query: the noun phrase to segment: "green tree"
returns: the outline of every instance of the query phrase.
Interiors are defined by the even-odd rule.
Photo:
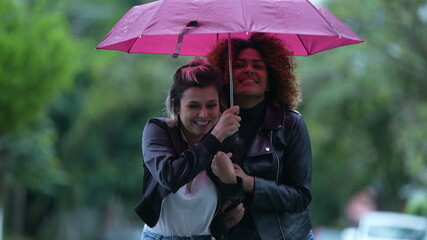
[[[18,131],[36,121],[42,119],[50,100],[57,95],[60,89],[71,86],[75,63],[72,40],[65,20],[59,12],[50,12],[46,14],[43,4],[32,5],[26,4],[19,4],[14,1],[7,0],[2,2],[0,6],[2,25],[0,29],[0,45],[2,49],[0,70],[1,75],[0,84],[2,91],[0,98],[0,106],[2,114],[0,116],[0,133]]]
[[[46,120],[47,108],[52,100],[61,90],[70,86],[73,82],[73,76],[76,69],[74,56],[73,41],[68,30],[67,22],[59,12],[52,11],[53,6],[48,6],[42,1],[33,4],[6,0],[0,2],[0,47],[1,51],[0,58],[0,113],[0,208],[2,209],[8,194],[12,187],[36,189],[48,192],[53,184],[64,183],[64,173],[61,168],[54,149],[56,138],[55,128]]]

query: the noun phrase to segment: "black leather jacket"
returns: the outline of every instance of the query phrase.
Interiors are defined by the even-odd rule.
[[[153,227],[159,219],[162,201],[170,193],[174,193],[180,188],[197,176],[201,171],[206,170],[211,179],[216,185],[221,197],[218,201],[218,206],[221,201],[226,199],[234,200],[243,194],[243,186],[240,178],[238,178],[238,184],[219,184],[219,180],[212,172],[210,168],[211,163],[214,156],[220,149],[221,145],[214,135],[208,134],[200,142],[196,144],[189,150],[187,144],[182,138],[179,127],[169,127],[165,118],[151,118],[144,127],[142,146],[144,161],[143,197],[136,207],[135,210],[138,215],[148,226]],[[216,239],[220,239],[226,229],[222,216],[217,207],[216,213],[210,227],[211,233]]]
[[[311,229],[311,220],[307,208],[311,200],[311,187],[312,161],[310,140],[306,126],[301,114],[296,111],[284,109],[274,109],[270,106],[267,106],[264,119],[253,138],[242,167],[248,175],[254,176],[255,182],[251,209],[254,223],[260,236],[263,240],[276,240],[280,239],[293,240],[300,240],[305,238]]]

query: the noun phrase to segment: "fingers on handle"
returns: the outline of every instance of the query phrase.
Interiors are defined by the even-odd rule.
[[[232,109],[232,113],[238,115],[239,113],[240,107],[237,105],[233,106],[229,109]]]

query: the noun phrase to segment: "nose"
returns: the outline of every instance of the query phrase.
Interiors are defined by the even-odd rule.
[[[252,66],[251,65],[247,65],[244,72],[246,73],[244,74],[254,74],[254,71]]]
[[[208,115],[208,109],[206,108],[202,108],[199,113],[199,117],[204,118],[208,117],[209,113]]]

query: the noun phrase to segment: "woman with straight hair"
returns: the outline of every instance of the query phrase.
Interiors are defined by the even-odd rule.
[[[238,196],[244,192],[241,181],[239,185],[232,165],[222,164],[213,164],[215,157],[223,158],[231,156],[219,151],[224,140],[237,131],[240,125],[239,107],[235,106],[221,113],[220,109],[221,77],[219,70],[209,65],[205,59],[196,58],[189,63],[179,68],[174,75],[172,84],[166,102],[168,118],[153,118],[148,121],[143,131],[142,146],[144,165],[143,197],[135,210],[140,217],[145,223],[141,240],[158,239],[184,239],[188,240],[221,239],[226,229],[226,222],[223,218],[219,203],[233,200],[234,195]],[[241,203],[234,210],[243,214]],[[216,177],[212,172],[211,165],[219,173]]]

